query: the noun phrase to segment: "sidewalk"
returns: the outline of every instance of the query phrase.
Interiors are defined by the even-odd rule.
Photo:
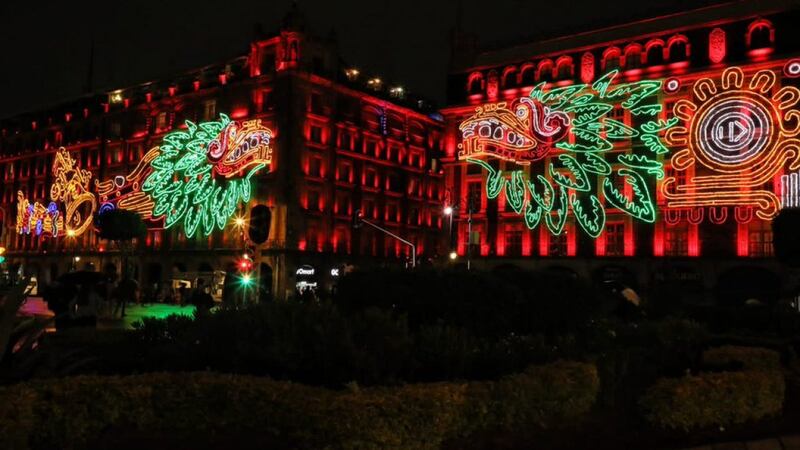
[[[745,442],[731,442],[702,446],[694,447],[684,450],[800,450],[800,434]]]

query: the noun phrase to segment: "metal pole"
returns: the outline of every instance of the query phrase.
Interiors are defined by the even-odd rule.
[[[393,233],[388,230],[381,227],[367,220],[362,218],[361,222],[366,224],[386,234],[411,247],[412,253],[412,268],[415,268],[416,264],[416,246],[411,242]]]
[[[454,241],[452,231],[453,220],[453,216],[456,210],[452,210],[449,215],[449,248],[452,252]]]
[[[471,232],[471,208],[468,208],[468,222],[467,257],[467,270],[470,270],[471,266],[471,248],[472,244],[471,241],[472,237]]]

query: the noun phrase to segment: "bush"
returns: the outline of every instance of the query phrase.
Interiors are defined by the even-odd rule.
[[[650,423],[663,428],[681,429],[687,431],[696,428],[715,426],[725,426],[758,420],[781,412],[784,399],[785,383],[782,373],[778,371],[747,370],[740,372],[707,373],[675,379],[660,379],[650,388],[640,400],[640,405],[645,411],[645,417]]]
[[[464,436],[481,429],[538,424],[545,426],[585,413],[593,404],[598,388],[596,369],[589,364],[562,362],[540,367],[533,367],[523,373],[492,382],[423,384],[338,391],[249,376],[202,373],[165,374],[161,373],[119,377],[85,376],[25,383],[0,389],[0,448],[24,449],[76,448],[105,433],[112,433],[115,427],[129,427],[142,433],[165,432],[259,432],[289,443],[295,448],[364,449],[435,449],[449,437]]]
[[[767,370],[780,369],[781,366],[780,355],[777,351],[756,347],[732,346],[723,346],[709,349],[703,352],[702,357],[702,361],[705,366],[718,367],[723,367],[738,364],[745,369],[763,369]]]

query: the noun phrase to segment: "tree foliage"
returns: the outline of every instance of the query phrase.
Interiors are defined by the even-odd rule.
[[[773,241],[775,250],[775,254],[780,261],[794,267],[800,266],[800,232],[800,208],[790,208],[782,210],[774,220],[772,224],[773,230]]]
[[[99,231],[99,238],[120,242],[132,241],[135,238],[145,237],[146,231],[146,227],[140,215],[133,211],[121,209],[115,209],[102,212],[99,214],[95,223]]]

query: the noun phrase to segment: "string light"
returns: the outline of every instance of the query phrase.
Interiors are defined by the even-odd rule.
[[[232,121],[222,113],[220,120],[198,123],[186,122],[187,130],[169,133],[165,136],[158,155],[150,163],[152,170],[140,187],[153,201],[152,218],[163,217],[165,229],[182,222],[186,237],[192,237],[199,228],[207,236],[216,228],[222,230],[236,210],[240,202],[249,201],[251,191],[251,176],[270,163],[272,151],[270,144],[272,131],[261,125],[260,119],[240,123]]]
[[[782,208],[796,208],[800,207],[800,173],[796,172],[789,174],[785,174],[781,176],[781,204]]]
[[[616,84],[617,71],[611,71],[590,84],[571,85],[549,90],[544,82],[533,88],[529,97],[511,102],[490,103],[478,107],[473,115],[460,124],[462,136],[459,157],[486,170],[486,195],[488,199],[497,198],[502,191],[509,208],[522,216],[527,227],[532,230],[542,223],[554,236],[563,233],[570,214],[586,234],[594,238],[600,237],[606,225],[606,207],[611,207],[638,220],[651,223],[655,221],[656,207],[648,186],[664,176],[663,165],[658,156],[669,151],[659,136],[679,123],[675,118],[661,119],[662,105],[656,99],[663,86],[660,81],[648,80]],[[493,157],[523,165],[546,158],[556,151],[560,152],[545,165],[546,173],[528,175],[522,170],[510,170],[506,172],[477,157]],[[614,168],[606,156],[619,142],[646,150],[647,154],[617,154]],[[622,110],[640,118],[635,127],[608,116],[615,110]],[[625,186],[617,187],[611,182],[612,175],[623,181]]]
[[[676,116],[686,125],[676,126],[666,132],[666,143],[678,149],[671,158],[671,165],[675,170],[693,172],[697,163],[705,168],[704,174],[688,177],[680,184],[675,176],[667,177],[661,186],[668,208],[724,208],[727,214],[727,207],[753,207],[758,218],[769,220],[777,214],[781,201],[767,185],[787,164],[790,170],[800,169],[800,140],[795,138],[800,132],[800,112],[796,107],[800,98],[800,89],[792,86],[783,86],[772,95],[777,78],[774,72],[767,70],[758,71],[747,80],[741,68],[731,67],[723,72],[718,82],[709,78],[701,78],[694,83],[693,90],[695,101],[684,99],[678,101],[674,108]]]
[[[33,232],[38,236],[45,234],[56,238],[63,229],[68,235],[75,236],[81,235],[91,226],[93,217],[97,206],[94,194],[89,191],[90,183],[92,176],[91,172],[81,169],[77,165],[77,161],[73,159],[68,151],[62,147],[56,152],[53,164],[54,181],[50,190],[51,201],[46,207],[42,204],[37,202],[31,203],[20,190],[17,194],[17,212],[16,229],[19,234],[29,234]],[[63,215],[59,208],[59,204],[63,204]]]
[[[272,154],[271,144],[272,131],[262,125],[260,119],[236,123],[223,114],[220,120],[196,124],[187,121],[187,130],[172,132],[165,136],[161,146],[149,150],[129,174],[102,181],[94,180],[97,196],[89,190],[92,178],[91,172],[78,168],[77,163],[63,147],[56,154],[53,166],[55,180],[50,189],[51,202],[47,207],[37,202],[32,203],[19,191],[17,195],[17,232],[21,234],[49,234],[56,238],[62,230],[69,238],[83,234],[91,225],[100,197],[100,212],[119,208],[134,211],[153,222],[163,221],[166,229],[182,222],[186,236],[192,237],[199,227],[207,236],[216,228],[223,229],[241,201],[249,201],[251,189],[250,177],[271,162]],[[59,204],[63,204],[63,215],[59,208]]]

